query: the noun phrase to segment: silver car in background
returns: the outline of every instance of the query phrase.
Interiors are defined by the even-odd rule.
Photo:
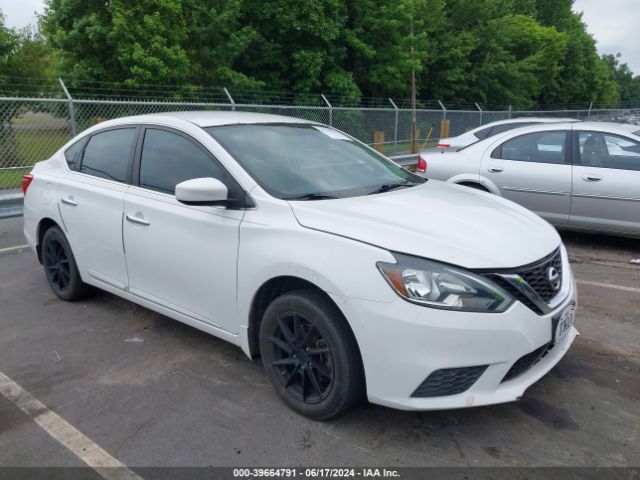
[[[489,123],[468,131],[460,135],[453,137],[441,138],[435,147],[443,151],[457,150],[469,145],[488,138],[513,129],[545,123],[571,122],[579,120],[568,118],[534,117],[519,117]]]
[[[565,229],[601,232],[640,237],[640,128],[635,125],[593,122],[543,124],[515,129],[478,142],[458,151],[421,153],[418,164],[423,167],[419,175],[483,190],[507,198],[528,208],[556,226]]]

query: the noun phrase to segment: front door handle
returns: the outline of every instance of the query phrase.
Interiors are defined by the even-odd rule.
[[[499,173],[503,171],[504,170],[503,167],[497,166],[489,166],[488,169],[489,172],[494,173]]]
[[[130,222],[146,226],[150,225],[149,221],[143,218],[138,216],[126,215],[126,219]]]
[[[77,203],[72,196],[67,196],[69,197],[62,197],[61,200],[62,203],[72,206],[76,206],[78,205]]]
[[[598,182],[602,180],[604,178],[600,175],[594,174],[586,174],[582,177],[584,181],[591,182]]]

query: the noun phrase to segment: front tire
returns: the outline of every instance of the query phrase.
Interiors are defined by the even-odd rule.
[[[268,377],[279,395],[292,409],[305,416],[319,420],[325,420],[344,413],[362,401],[365,390],[363,369],[358,348],[354,336],[341,313],[329,300],[319,293],[309,290],[297,290],[285,294],[275,299],[265,311],[260,328],[260,345],[263,365]]]
[[[62,230],[56,226],[48,228],[43,237],[42,244],[42,261],[44,268],[46,277],[50,287],[59,298],[66,301],[72,301],[80,299],[86,296],[89,291],[89,287],[82,280],[78,271],[76,263],[72,253],[71,248]]]

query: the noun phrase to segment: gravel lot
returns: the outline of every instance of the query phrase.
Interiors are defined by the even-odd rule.
[[[79,303],[61,303],[49,290],[40,265],[31,251],[0,253],[0,371],[122,463],[131,467],[148,466],[270,465],[437,466],[640,466],[640,266],[630,264],[630,259],[640,257],[639,240],[565,234],[579,288],[578,328],[582,334],[564,359],[551,373],[529,389],[520,402],[496,406],[440,412],[408,413],[367,404],[331,423],[317,423],[298,416],[281,404],[265,378],[259,363],[249,361],[237,347],[103,292]],[[83,463],[4,396],[0,395],[0,466],[75,466]],[[142,342],[124,341],[138,337]]]

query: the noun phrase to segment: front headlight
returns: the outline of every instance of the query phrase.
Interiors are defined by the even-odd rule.
[[[487,279],[466,270],[437,262],[407,255],[393,253],[397,260],[396,264],[378,262],[377,266],[392,288],[402,297],[408,301],[432,307],[459,311],[500,313],[507,310],[514,300],[508,293]]]

